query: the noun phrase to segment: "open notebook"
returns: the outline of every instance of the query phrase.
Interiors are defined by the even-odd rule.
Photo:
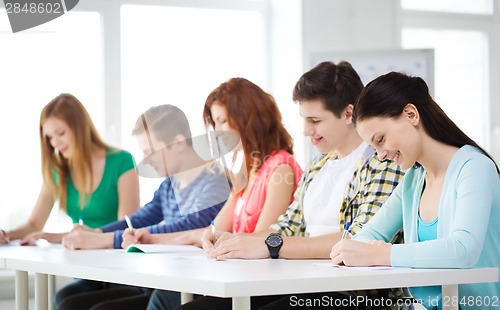
[[[126,252],[147,253],[170,253],[193,252],[200,252],[204,250],[195,246],[189,245],[177,245],[155,244],[133,244],[127,248]]]

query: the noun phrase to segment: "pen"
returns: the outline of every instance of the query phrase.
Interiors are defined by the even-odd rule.
[[[10,242],[10,240],[7,236],[7,235],[4,230],[0,230],[0,233],[4,238],[7,242]]]
[[[84,224],[83,220],[83,216],[80,216],[79,219],[78,224],[79,222],[79,226],[83,226]]]
[[[125,216],[125,220],[129,229],[129,230],[133,231],[134,230],[134,226],[133,228],[130,218],[126,215]]]
[[[215,228],[214,220],[212,220],[211,223],[211,227],[213,238],[212,240],[213,242],[214,245],[216,241]]]
[[[341,238],[342,240],[346,238],[348,234],[348,230],[350,226],[350,222],[348,221],[347,221],[344,226],[344,230]]]

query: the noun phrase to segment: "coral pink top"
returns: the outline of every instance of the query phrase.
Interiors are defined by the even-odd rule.
[[[285,176],[286,180],[290,182],[293,180],[294,184],[292,194],[290,198],[290,203],[292,202],[294,193],[302,175],[302,170],[293,156],[283,149],[272,153],[261,166],[258,171],[253,185],[249,193],[244,201],[241,200],[241,191],[235,198],[233,207],[235,208],[233,223],[233,233],[252,233],[256,226],[266,200],[268,183],[273,181],[271,177],[276,168],[281,165],[286,164],[290,165],[293,172],[293,176]]]

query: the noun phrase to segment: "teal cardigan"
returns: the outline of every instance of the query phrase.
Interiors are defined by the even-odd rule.
[[[420,268],[449,268],[500,267],[500,180],[493,162],[476,148],[466,145],[459,149],[453,157],[447,170],[439,207],[438,216],[437,239],[418,243],[417,222],[418,210],[426,172],[422,166],[415,166],[407,171],[403,179],[376,215],[352,239],[367,242],[374,239],[389,241],[400,229],[404,230],[405,244],[393,244],[390,257],[392,266]],[[497,305],[500,305],[500,282],[492,283],[469,284],[459,285],[459,296],[466,299],[472,296],[482,298],[496,299]],[[482,309],[479,305],[469,305],[460,304],[461,309]],[[492,309],[491,306],[483,309]]]

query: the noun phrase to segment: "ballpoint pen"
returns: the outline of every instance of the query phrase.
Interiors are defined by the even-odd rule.
[[[130,218],[129,219],[128,215],[125,215],[125,220],[130,231],[131,230],[133,233],[134,227],[132,225]]]
[[[4,239],[8,242],[10,242],[10,240],[5,231],[4,230],[0,230],[0,235],[4,237]]]
[[[214,220],[212,220],[211,223],[212,237],[212,241],[214,245],[216,241],[215,227]]]
[[[344,230],[341,238],[342,240],[346,238],[348,234],[348,230],[350,226],[350,222],[348,221],[347,221],[344,226]]]

